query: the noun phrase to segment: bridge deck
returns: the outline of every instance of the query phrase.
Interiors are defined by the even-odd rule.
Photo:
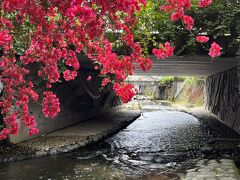
[[[203,56],[195,56],[181,57],[177,57],[167,58],[163,60],[158,58],[154,56],[149,57],[152,59],[153,63],[152,69],[149,73],[150,75],[159,76],[169,75],[180,76],[187,76],[185,75],[194,76],[207,76],[211,75],[228,70],[237,66],[238,61],[240,57],[226,58],[215,58],[213,59],[209,57]],[[134,72],[134,75],[138,75],[142,76],[147,74],[146,72],[142,72],[140,68]]]

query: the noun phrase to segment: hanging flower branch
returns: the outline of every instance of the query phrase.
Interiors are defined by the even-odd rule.
[[[99,69],[100,73],[103,77],[102,86],[106,86],[109,82],[113,84],[113,89],[123,102],[129,102],[135,94],[134,86],[125,82],[128,75],[132,75],[137,63],[143,71],[151,70],[151,60],[143,56],[141,47],[138,43],[134,41],[134,35],[131,28],[136,21],[135,13],[146,5],[146,0],[40,0],[0,0],[0,48],[1,52],[0,67],[0,80],[4,87],[0,102],[0,106],[6,128],[2,129],[0,133],[0,139],[5,139],[8,134],[18,135],[18,120],[24,123],[29,129],[29,135],[37,134],[39,132],[34,116],[29,115],[28,104],[30,100],[36,102],[41,100],[43,116],[52,118],[56,117],[60,111],[60,105],[59,100],[55,94],[51,91],[52,84],[60,82],[61,77],[67,81],[74,80],[78,73],[81,64],[75,53],[83,53],[87,55],[95,65],[95,69]],[[194,20],[189,16],[185,14],[185,9],[191,9],[191,0],[167,0],[167,4],[160,8],[167,12],[172,12],[171,18],[173,21],[182,20],[188,30],[192,30],[194,25]],[[106,30],[113,32],[121,32],[118,41],[124,42],[125,46],[131,49],[129,54],[120,56],[112,51],[112,45],[105,36]],[[39,68],[38,73],[38,78],[46,81],[46,89],[41,96],[34,89],[39,87],[26,77],[30,70],[28,64],[37,64]],[[161,58],[168,57],[173,55],[173,48],[168,42],[154,50],[154,54]],[[220,48],[216,43],[211,46],[210,55],[213,57],[219,55]],[[206,7],[212,3],[208,0],[199,0],[199,7]],[[199,42],[205,42],[207,39],[200,38]],[[92,80],[89,76],[88,80]]]

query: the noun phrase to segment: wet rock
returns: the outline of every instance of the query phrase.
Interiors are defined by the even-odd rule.
[[[173,168],[177,166],[177,163],[175,162],[169,162],[171,163],[167,163],[166,166],[166,167],[171,168]]]
[[[89,155],[82,156],[78,156],[77,159],[81,160],[85,160],[90,159],[96,157],[96,155],[92,154],[87,154]]]
[[[201,148],[201,153],[205,155],[209,155],[213,153],[214,149],[213,147],[209,146],[205,146]]]
[[[154,159],[155,158],[151,155],[147,154],[145,155],[140,155],[139,158],[140,160],[147,161],[153,161]]]
[[[139,157],[138,156],[138,154],[137,153],[133,153],[129,156],[133,158]]]
[[[125,154],[121,156],[120,157],[121,160],[126,161],[129,159],[129,156]]]
[[[149,163],[145,161],[133,160],[128,160],[128,163],[129,161],[132,165],[137,166],[141,165],[145,165],[149,164]]]
[[[60,153],[64,153],[69,152],[69,149],[66,147],[61,147],[59,150],[62,152]]]
[[[195,172],[199,169],[195,168],[193,169],[189,169],[187,170],[188,174],[190,172]]]
[[[66,147],[67,151],[69,152],[75,149],[75,146],[74,145],[70,145]]]
[[[225,158],[229,158],[232,157],[228,154],[221,154],[220,153],[221,157]]]
[[[47,155],[47,152],[45,151],[37,151],[35,154],[36,157],[42,157]]]
[[[49,150],[49,154],[52,155],[56,155],[58,152],[56,148],[52,148]]]
[[[160,157],[156,157],[158,158],[154,158],[154,162],[161,163],[163,163],[167,161]]]
[[[203,160],[199,160],[197,164],[202,165],[203,165],[209,160],[205,159],[201,159]]]

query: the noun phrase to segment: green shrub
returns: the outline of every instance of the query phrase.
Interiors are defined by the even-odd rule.
[[[169,86],[173,84],[173,82],[179,81],[183,81],[186,79],[184,77],[180,77],[170,76],[166,76],[164,77],[159,80],[159,85],[164,85]]]

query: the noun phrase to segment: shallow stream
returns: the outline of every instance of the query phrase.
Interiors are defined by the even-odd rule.
[[[116,179],[151,179],[155,180],[180,179],[188,168],[192,168],[196,159],[207,158],[217,158],[221,156],[235,156],[239,155],[238,144],[231,143],[234,147],[223,152],[219,152],[206,146],[212,139],[219,138],[239,138],[235,133],[213,130],[200,123],[198,119],[188,114],[181,112],[169,110],[154,110],[144,112],[141,117],[119,133],[96,144],[74,152],[56,156],[23,161],[5,164],[0,164],[0,180],[17,179],[17,180],[54,179],[66,179],[73,180],[77,179],[90,180],[94,179],[98,180],[107,179],[105,180]]]

